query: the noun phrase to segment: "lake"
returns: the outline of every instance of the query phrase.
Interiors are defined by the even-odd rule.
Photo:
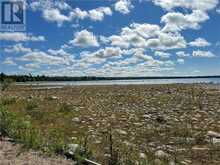
[[[89,85],[135,85],[154,84],[177,84],[181,83],[186,84],[201,83],[205,83],[220,84],[220,78],[181,78],[179,79],[149,79],[131,80],[109,80],[91,81],[67,81],[49,82],[33,82],[17,83],[17,85],[31,85],[52,86],[70,86]]]

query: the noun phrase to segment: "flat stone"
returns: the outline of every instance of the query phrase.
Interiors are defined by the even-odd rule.
[[[211,137],[220,138],[220,133],[219,133],[212,131],[208,131],[207,136]]]

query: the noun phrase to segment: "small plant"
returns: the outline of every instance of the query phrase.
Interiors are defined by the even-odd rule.
[[[65,113],[66,112],[70,112],[72,110],[72,106],[71,105],[66,103],[63,103],[60,105],[59,112]]]
[[[29,100],[26,104],[26,108],[25,109],[29,111],[33,110],[38,107],[38,103],[37,100]]]
[[[16,98],[12,97],[6,97],[1,99],[1,104],[4,105],[10,105],[16,102]]]

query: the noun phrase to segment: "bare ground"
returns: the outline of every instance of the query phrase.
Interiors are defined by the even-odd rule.
[[[0,139],[0,165],[72,165],[73,163],[72,161],[61,158],[57,156],[50,157],[46,157],[37,152],[33,151],[24,151],[20,145],[12,143],[8,139],[4,138],[6,139]]]

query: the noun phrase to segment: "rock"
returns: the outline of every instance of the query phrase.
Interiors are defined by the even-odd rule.
[[[77,140],[77,137],[71,137],[71,140]]]
[[[145,153],[140,153],[139,156],[141,159],[146,159],[146,157]]]
[[[55,96],[51,96],[50,99],[55,100],[57,100],[59,98]]]
[[[74,122],[80,122],[80,119],[77,117],[76,117],[71,120]]]
[[[99,140],[97,140],[93,143],[98,144],[100,144],[103,143]]]
[[[146,114],[142,116],[145,118],[151,118],[151,115]]]
[[[134,123],[135,126],[142,126],[144,124],[140,123]]]
[[[155,156],[159,158],[168,158],[169,156],[170,155],[165,152],[161,150],[159,150],[155,152]]]
[[[206,147],[205,147],[192,147],[192,150],[197,151],[206,151],[210,149]]]
[[[94,119],[92,118],[88,118],[89,121],[94,121]]]
[[[165,118],[162,116],[157,116],[156,120],[158,123],[162,123],[161,124],[166,122]]]
[[[213,138],[212,141],[213,144],[216,145],[220,145],[220,138]]]
[[[72,156],[74,155],[76,151],[79,147],[79,145],[77,144],[68,144],[67,147],[67,152],[66,153]]]
[[[220,133],[219,133],[212,131],[208,131],[207,136],[209,137],[220,138]]]
[[[116,130],[119,134],[123,135],[127,135],[127,132],[123,130],[118,129]]]

